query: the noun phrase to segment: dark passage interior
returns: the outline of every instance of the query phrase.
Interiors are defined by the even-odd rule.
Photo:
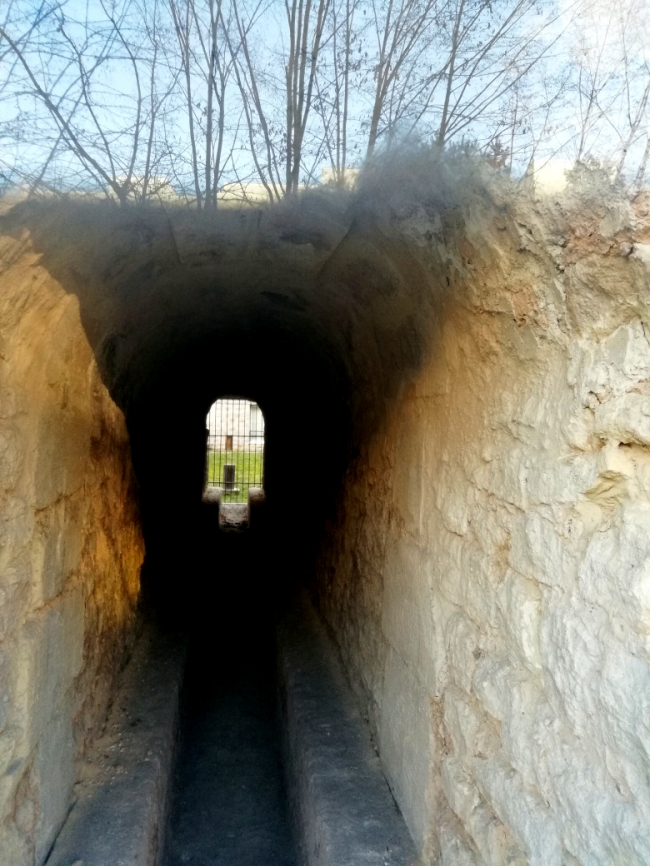
[[[293,866],[298,864],[283,774],[275,676],[274,621],[278,612],[312,570],[323,523],[332,510],[346,455],[349,420],[344,368],[332,347],[310,328],[292,327],[301,310],[288,294],[261,294],[263,310],[234,310],[230,319],[205,313],[152,346],[151,374],[146,378],[129,367],[125,374],[136,381],[137,395],[128,401],[127,415],[134,465],[140,485],[146,549],[142,592],[147,603],[175,628],[181,620],[190,634],[177,769],[174,784],[164,866]],[[250,530],[227,532],[217,526],[219,509],[203,503],[206,413],[213,400],[227,393],[254,399],[263,409],[266,421],[265,488],[267,498]]]
[[[172,811],[165,849],[164,866],[299,866],[289,812],[282,764],[280,724],[278,719],[272,618],[269,613],[273,568],[253,532],[219,532],[215,524],[217,511],[206,506],[203,573],[212,590],[206,589],[207,607],[190,647],[185,679],[180,745],[173,788]],[[228,582],[218,580],[219,573],[230,575]]]
[[[13,219],[27,222],[44,266],[79,300],[82,322],[109,393],[125,414],[138,483],[146,549],[143,586],[145,603],[191,621],[199,610],[218,609],[233,576],[220,566],[217,542],[205,568],[200,540],[206,532],[200,509],[206,465],[206,413],[217,398],[239,396],[257,403],[265,416],[265,523],[270,546],[279,545],[283,554],[272,579],[275,599],[296,580],[308,577],[328,522],[336,518],[337,500],[358,457],[376,432],[404,381],[422,367],[441,296],[431,291],[431,278],[402,239],[391,234],[390,211],[381,216],[382,198],[375,193],[371,212],[364,197],[332,193],[302,197],[266,210],[223,211],[210,217],[186,212],[134,211],[89,206],[17,208]]]
[[[296,336],[279,328],[248,321],[243,327],[235,321],[225,333],[183,335],[181,346],[167,345],[166,356],[127,411],[134,465],[141,487],[141,502],[147,553],[143,578],[145,595],[158,607],[171,606],[176,618],[181,608],[190,619],[204,610],[221,611],[230,584],[242,576],[241,569],[232,570],[222,562],[221,537],[214,538],[210,549],[204,552],[204,539],[207,533],[201,502],[205,471],[205,416],[214,399],[224,393],[249,396],[261,406],[266,417],[265,488],[268,502],[267,533],[276,542],[284,535],[282,567],[274,568],[271,553],[265,569],[272,574],[275,593],[290,582],[314,554],[323,520],[333,503],[346,452],[349,421],[344,390],[337,387],[343,376],[335,356],[317,356],[308,346],[310,334]]]
[[[130,321],[131,336],[104,339],[101,350],[105,365],[112,368],[128,424],[135,470],[140,483],[146,550],[143,578],[146,601],[178,622],[180,616],[191,630],[183,731],[166,866],[214,864],[287,866],[296,862],[280,761],[280,733],[275,713],[273,618],[301,584],[310,584],[325,525],[335,521],[338,494],[356,454],[380,420],[384,401],[394,390],[404,369],[416,366],[422,351],[424,318],[415,319],[416,283],[403,298],[404,281],[391,258],[396,254],[383,237],[369,243],[368,229],[356,229],[348,211],[329,213],[347,224],[345,232],[323,220],[323,201],[316,227],[289,232],[282,224],[289,214],[278,213],[273,242],[257,239],[257,258],[205,265],[211,244],[203,238],[194,264],[182,252],[182,279],[166,289],[167,274],[146,285],[163,303],[158,326]],[[240,536],[216,530],[213,510],[201,503],[205,465],[205,416],[214,399],[235,394],[257,402],[264,414],[266,439],[264,471],[266,502],[250,532]],[[266,215],[224,214],[220,225],[247,220],[258,233]],[[121,296],[142,291],[141,269],[119,286]],[[270,263],[268,245],[278,261]]]
[[[299,585],[311,576],[324,522],[333,511],[348,448],[350,416],[346,371],[330,336],[314,332],[313,325],[294,327],[305,313],[292,294],[261,291],[257,311],[234,309],[231,318],[206,314],[150,348],[158,356],[147,379],[129,368],[125,373],[137,382],[137,396],[128,400],[127,417],[135,469],[140,484],[146,548],[143,584],[145,601],[175,628],[181,619],[191,635],[184,692],[181,734],[164,866],[298,866],[283,773],[275,675],[274,619]],[[212,401],[225,394],[253,398],[263,409],[266,421],[265,478],[266,500],[248,531],[227,532],[217,526],[219,509],[201,502],[204,478],[206,412]]]

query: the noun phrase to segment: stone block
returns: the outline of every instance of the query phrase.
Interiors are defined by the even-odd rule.
[[[41,733],[35,759],[34,771],[38,793],[38,809],[34,837],[37,863],[43,863],[71,806],[74,782],[74,750],[72,720],[72,704],[69,696],[61,705],[58,711]]]
[[[386,659],[381,713],[379,746],[382,765],[418,849],[424,850],[432,833],[433,809],[433,782],[430,769],[435,757],[435,746],[430,698],[410,668],[394,650],[389,649]]]
[[[22,709],[29,750],[38,743],[41,735],[57,711],[61,702],[81,668],[84,648],[84,604],[81,588],[77,589],[59,597],[49,605],[39,611],[26,622],[20,640],[17,669],[19,681],[17,701]]]
[[[525,665],[535,672],[541,670],[542,662],[540,650],[540,630],[542,611],[542,595],[539,584],[532,580],[527,579],[513,571],[509,571],[499,590],[498,597],[504,625],[510,636],[510,644],[516,647],[519,656]]]
[[[440,853],[440,859],[439,866],[479,866],[479,861],[459,821],[453,816],[448,808],[441,808],[442,813],[439,819],[437,828]]]
[[[24,444],[19,430],[12,425],[4,424],[0,429],[0,489],[11,490],[15,487],[22,469],[24,456]]]
[[[70,866],[79,860],[88,866],[150,866],[160,863],[166,820],[168,816],[172,771],[178,732],[179,700],[186,655],[186,640],[180,634],[174,637],[148,624],[120,676],[115,696],[102,734],[85,754],[82,780],[75,789],[75,803],[46,861],[46,866]],[[49,799],[57,806],[43,824],[40,839],[45,843],[48,828],[55,828],[66,803],[68,777],[59,780],[44,766],[40,778],[43,792],[49,785]],[[68,732],[64,725],[58,732],[61,751],[69,755]],[[53,735],[49,744],[55,745],[57,739]],[[48,759],[45,750],[42,755],[45,765]]]
[[[450,676],[460,688],[470,691],[474,672],[476,666],[479,631],[475,624],[458,609],[448,619],[445,630],[445,642],[447,647]]]
[[[420,680],[433,694],[438,693],[440,674],[439,666],[440,656],[436,652],[436,631],[432,610],[433,602],[430,581],[430,572],[422,561],[422,555],[418,546],[410,539],[391,538],[387,543],[383,580],[382,631],[388,642],[404,660],[410,664]]]
[[[472,839],[480,853],[480,863],[484,863],[488,866],[502,866],[506,863],[527,866],[520,850],[508,829],[496,816],[481,794],[472,773],[467,770],[455,756],[447,756],[442,763],[442,782],[444,791],[450,806],[459,819],[467,835]]]
[[[37,529],[32,540],[31,551],[33,591],[33,602],[35,607],[40,607],[61,592],[68,578],[79,566],[83,541],[82,527],[77,508],[63,500],[44,512],[37,522]]]
[[[415,414],[411,409],[409,420],[413,423],[404,425],[400,442],[400,453],[408,457],[401,464],[401,471],[396,472],[393,492],[395,507],[408,527],[410,532],[418,533],[423,511],[422,506],[424,487],[423,458],[423,433],[418,424]]]
[[[476,778],[486,798],[494,808],[500,818],[512,831],[522,846],[529,860],[531,866],[562,866],[562,848],[559,826],[557,820],[543,800],[524,785],[515,770],[502,759],[476,760],[475,767]]]
[[[574,584],[577,574],[581,551],[571,536],[571,526],[566,527],[550,512],[532,511],[514,525],[508,563],[514,570],[527,577],[533,578],[541,583],[551,586],[569,588]]]
[[[451,808],[465,826],[470,825],[472,814],[480,804],[482,799],[478,788],[470,771],[466,769],[461,760],[453,754],[443,759],[441,769],[442,786],[447,800]]]
[[[43,509],[62,497],[73,493],[82,486],[90,449],[90,438],[91,430],[89,419],[81,411],[61,413],[59,406],[54,406],[40,416],[37,440],[37,455],[35,472],[34,505],[36,509]]]
[[[19,831],[12,819],[8,818],[0,827],[0,850],[4,859],[3,862],[11,866],[33,866],[34,862],[34,849],[32,841]]]
[[[23,498],[13,495],[6,498],[0,510],[0,561],[6,566],[17,554],[23,548],[30,543],[34,526],[34,513]]]
[[[283,715],[285,770],[301,855],[300,862],[314,866],[355,866],[362,863],[379,866],[413,866],[420,861],[371,744],[368,727],[362,719],[355,699],[339,666],[337,655],[307,599],[303,597],[281,621],[277,631],[279,690]]]
[[[453,744],[455,758],[470,767],[474,756],[485,757],[496,752],[499,747],[498,727],[487,715],[473,696],[468,695],[464,690],[450,685],[444,694],[444,714],[445,730]]]

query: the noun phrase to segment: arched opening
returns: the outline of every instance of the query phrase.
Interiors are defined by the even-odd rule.
[[[205,490],[220,490],[224,502],[240,503],[247,502],[250,490],[263,490],[264,470],[265,420],[262,410],[256,402],[240,398],[221,398],[212,404],[206,418],[206,437],[207,441]]]

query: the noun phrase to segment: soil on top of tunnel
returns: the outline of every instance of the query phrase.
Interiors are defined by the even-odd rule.
[[[281,744],[276,697],[273,624],[261,587],[270,574],[261,572],[262,564],[252,532],[218,533],[218,548],[211,547],[210,557],[204,557],[204,577],[207,583],[202,609],[190,647],[185,686],[180,747],[176,773],[170,821],[163,866],[297,866],[298,860],[291,827],[282,767]]]

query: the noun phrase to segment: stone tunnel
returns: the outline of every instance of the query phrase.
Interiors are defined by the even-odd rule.
[[[437,166],[362,177],[356,192],[309,192],[277,205],[204,214],[173,207],[140,209],[95,202],[50,200],[17,204],[1,216],[0,337],[0,683],[0,863],[4,866],[264,863],[588,866],[650,863],[650,198],[626,200],[602,178],[584,175],[550,199],[479,168]],[[282,679],[278,728],[285,769],[278,796],[292,805],[271,823],[286,822],[299,854],[260,859],[162,859],[173,835],[189,701],[242,664],[251,683],[264,667],[270,719]],[[228,536],[203,501],[206,412],[213,401],[229,394],[255,399],[266,415],[265,501],[248,532]],[[127,805],[141,837],[139,852],[124,854],[137,831],[114,835],[109,860],[94,859],[82,846],[113,820],[111,797],[92,809],[120,775],[148,789]],[[127,738],[144,729],[144,752]],[[127,704],[136,714],[120,732]]]

